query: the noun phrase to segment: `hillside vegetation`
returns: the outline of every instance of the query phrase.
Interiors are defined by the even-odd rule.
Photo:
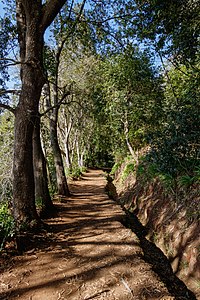
[[[114,183],[117,189],[117,193],[114,197],[126,210],[136,215],[142,224],[146,229],[146,237],[157,245],[169,259],[175,273],[195,291],[199,291],[200,262],[199,258],[200,244],[199,237],[200,215],[200,193],[198,181],[193,180],[193,185],[189,185],[184,182],[182,177],[178,178],[176,182],[163,177],[154,171],[147,168],[150,166],[142,162],[137,166],[134,166],[134,161],[129,158],[122,163],[114,166],[113,170],[111,174],[114,179]]]

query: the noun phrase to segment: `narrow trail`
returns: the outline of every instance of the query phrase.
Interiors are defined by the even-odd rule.
[[[7,260],[3,259],[0,269],[0,299],[43,300],[88,300],[92,299],[123,300],[133,300],[158,299],[162,300],[185,299],[171,296],[165,285],[152,269],[151,265],[144,260],[144,253],[141,247],[139,238],[129,229],[125,228],[122,224],[125,220],[125,214],[120,207],[106,195],[105,190],[106,181],[102,171],[92,170],[84,174],[82,180],[74,182],[71,186],[72,196],[57,203],[58,215],[54,218],[47,220],[52,232],[44,232],[34,236],[34,240],[26,242],[33,246],[21,256],[16,256]]]

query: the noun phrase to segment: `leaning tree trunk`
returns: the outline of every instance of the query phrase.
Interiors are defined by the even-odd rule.
[[[57,93],[55,85],[54,88],[54,105],[52,109],[51,101],[50,88],[49,84],[45,86],[46,105],[47,107],[51,112],[49,112],[49,121],[50,131],[51,145],[53,153],[53,156],[56,173],[57,191],[59,195],[65,196],[69,196],[70,194],[65,173],[63,161],[60,147],[58,141],[58,132],[57,128],[58,120],[58,115],[59,107],[57,99]]]
[[[136,153],[135,152],[131,145],[129,141],[129,130],[128,126],[127,111],[125,114],[125,121],[123,121],[124,127],[124,131],[126,143],[129,151],[136,163],[138,163],[138,154]]]
[[[61,195],[65,196],[69,196],[69,191],[65,174],[62,156],[60,148],[58,141],[57,127],[57,123],[56,121],[58,112],[56,107],[56,111],[54,111],[54,115],[55,113],[56,115],[54,119],[52,117],[50,120],[50,131],[52,150],[53,150],[54,162],[56,170],[57,188],[58,194]]]
[[[69,143],[70,133],[72,129],[73,121],[71,117],[68,125],[67,122],[67,118],[65,118],[65,132],[64,145],[65,151],[66,165],[69,171],[71,172],[72,168],[72,165],[70,155]]]
[[[66,139],[64,146],[65,148],[65,156],[66,160],[64,161],[66,161],[66,165],[67,169],[71,172],[72,168],[70,155],[69,144],[69,139]]]
[[[39,115],[37,119],[36,119],[33,136],[33,152],[34,170],[35,188],[35,192],[36,204],[38,199],[39,200],[40,200],[42,206],[40,212],[40,216],[43,217],[49,216],[54,212],[55,208],[53,204],[49,193],[48,184],[48,180],[46,164],[46,160],[42,149],[40,135],[40,119]]]

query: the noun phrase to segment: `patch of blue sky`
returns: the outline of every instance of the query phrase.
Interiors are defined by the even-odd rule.
[[[5,15],[4,5],[1,0],[0,2],[0,17],[3,17],[4,13]]]
[[[19,75],[20,73],[19,64],[16,64],[13,62],[17,60],[17,49],[13,49],[13,47],[9,52],[9,54],[7,58],[12,60],[14,61],[7,61],[10,66],[8,67],[9,81],[8,79],[5,83],[8,89],[18,89],[20,86],[20,79],[19,81],[20,75]],[[0,1],[0,17],[3,18],[6,13],[6,5],[2,2],[4,1]],[[2,31],[3,29],[4,28],[0,28]]]

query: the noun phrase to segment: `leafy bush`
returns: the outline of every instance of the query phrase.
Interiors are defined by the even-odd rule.
[[[113,166],[111,170],[110,175],[114,175],[119,168],[121,164],[121,163],[116,162]]]
[[[80,178],[83,173],[87,171],[87,167],[83,166],[81,167],[77,166],[73,166],[71,170],[69,168],[67,171],[67,176],[68,176],[73,179],[75,180],[76,179]]]
[[[194,181],[194,177],[192,177],[188,175],[184,175],[180,177],[179,180],[179,185],[183,187],[188,187],[192,185]]]
[[[80,167],[77,167],[73,168],[69,175],[71,178],[75,180],[76,179],[80,178],[82,174],[82,169]]]
[[[10,213],[8,208],[8,204],[5,204],[5,203],[1,205],[0,210],[0,249],[1,251],[3,247],[7,239],[8,239],[14,236],[15,231],[15,227],[14,220]]]
[[[39,198],[36,198],[35,201],[36,208],[41,209],[43,208],[43,200],[40,196]]]
[[[9,177],[8,175],[6,178],[6,175],[4,171],[0,170],[0,200],[1,202],[5,202],[11,199],[12,197],[12,181],[11,176]]]
[[[131,162],[127,164],[124,169],[122,173],[121,180],[124,181],[125,181],[128,176],[135,171],[135,167],[134,163]]]
[[[178,177],[184,175],[188,175],[189,177],[193,177],[195,168],[199,168],[200,164],[199,157],[200,153],[199,149],[200,139],[200,114],[199,81],[199,74],[192,69],[186,68],[186,66],[180,66],[179,70],[172,67],[168,74],[168,78],[170,78],[170,84],[166,81],[165,100],[163,104],[163,110],[164,112],[161,126],[154,131],[153,134],[149,135],[149,140],[151,148],[148,157],[150,163],[153,163],[157,166],[159,173],[167,173],[174,177]]]
[[[83,166],[80,168],[80,169],[82,173],[87,171],[87,167]]]
[[[160,132],[156,132],[152,140],[151,145],[151,150],[149,153],[148,158],[149,162],[157,165],[159,172],[163,173],[167,173],[173,176],[177,176],[185,170],[186,173],[191,174],[193,173],[194,168],[198,166],[199,162],[199,150],[200,122],[200,118],[197,111],[195,114],[194,109],[190,111],[182,110],[173,114],[173,121],[171,118],[171,123],[166,124],[165,128]]]
[[[175,178],[170,174],[165,172],[161,172],[161,170],[159,170],[159,165],[158,165],[155,163],[150,162],[148,159],[149,158],[148,156],[145,158],[146,157],[142,158],[142,159],[140,163],[137,167],[136,174],[137,174],[137,178],[144,183],[151,182],[155,179],[158,178],[160,182],[165,189],[166,191],[172,188],[174,188],[175,182]]]

